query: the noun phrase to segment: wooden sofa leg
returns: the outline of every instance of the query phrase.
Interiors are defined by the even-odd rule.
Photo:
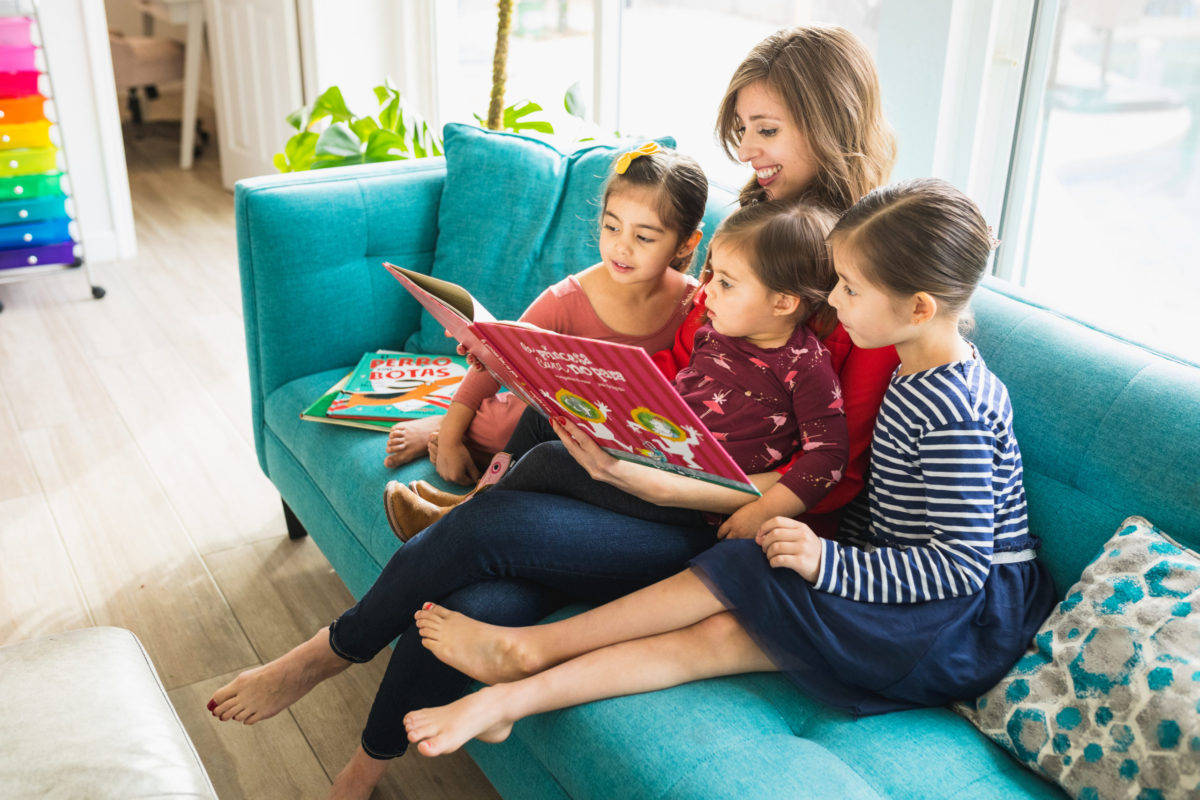
[[[281,500],[289,539],[296,540],[306,537],[308,533],[298,518],[286,502]]]

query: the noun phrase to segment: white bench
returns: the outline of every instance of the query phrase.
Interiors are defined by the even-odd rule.
[[[211,782],[144,649],[131,631],[110,627],[84,629],[0,647],[0,798],[217,798]]]

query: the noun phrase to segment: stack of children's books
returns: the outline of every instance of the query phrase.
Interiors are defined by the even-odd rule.
[[[395,422],[444,414],[468,369],[467,361],[463,357],[390,351],[372,351],[364,354],[355,368],[301,413],[301,419],[374,430],[389,430]]]

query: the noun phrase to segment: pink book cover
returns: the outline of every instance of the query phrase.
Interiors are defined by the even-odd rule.
[[[566,415],[613,456],[758,495],[748,478],[661,373],[644,350],[636,347],[561,334],[520,323],[497,322],[462,287],[385,263],[386,267],[444,327],[490,370],[496,379],[546,416]]]

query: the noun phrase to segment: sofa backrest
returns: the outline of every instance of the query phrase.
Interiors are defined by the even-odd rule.
[[[988,280],[972,300],[977,328],[971,336],[987,364],[1007,385],[1014,410],[1014,427],[1022,451],[1031,530],[1042,539],[1041,557],[1053,574],[1061,596],[1077,579],[1084,568],[1129,515],[1139,514],[1185,545],[1200,548],[1200,368],[1172,360],[1089,327],[1038,305],[1022,292],[998,280]]]

